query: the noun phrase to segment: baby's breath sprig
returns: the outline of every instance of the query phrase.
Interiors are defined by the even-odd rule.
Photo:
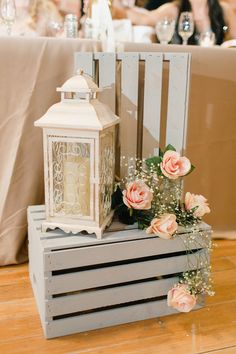
[[[120,181],[112,198],[113,203],[113,207],[116,211],[121,221],[127,224],[137,223],[140,229],[145,229],[148,234],[152,233],[159,237],[166,238],[178,237],[183,241],[187,262],[186,271],[182,273],[179,280],[180,290],[186,289],[192,297],[191,300],[201,294],[215,295],[212,289],[211,270],[209,256],[213,247],[209,230],[199,231],[199,224],[203,215],[210,212],[206,198],[200,195],[196,195],[189,192],[185,194],[184,202],[182,202],[183,178],[193,171],[194,167],[187,158],[179,154],[172,145],[168,145],[163,151],[159,150],[159,156],[154,156],[148,159],[128,158],[122,157],[122,164],[127,170],[126,176]],[[176,233],[178,226],[184,227],[184,233]]]
[[[184,272],[181,277],[179,283],[187,285],[189,290],[191,294],[196,296],[197,295],[203,294],[211,296],[215,295],[214,294],[212,280],[210,276],[211,270],[210,266],[199,269]]]

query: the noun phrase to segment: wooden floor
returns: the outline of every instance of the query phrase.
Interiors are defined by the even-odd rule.
[[[45,353],[55,354],[65,353],[69,354],[86,353],[109,354],[127,353],[132,354],[136,353],[149,354],[178,354],[201,353],[228,354],[236,354],[236,241],[221,240],[216,242],[218,247],[214,250],[212,260],[216,296],[207,300],[207,306],[203,309],[185,314],[180,314],[113,327],[49,340],[44,339],[28,276],[28,264],[0,268],[0,354],[22,353],[26,354]]]

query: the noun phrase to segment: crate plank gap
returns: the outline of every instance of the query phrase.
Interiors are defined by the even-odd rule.
[[[105,234],[103,239],[99,241],[92,235],[80,235],[66,234],[62,231],[58,230],[42,233],[41,228],[42,222],[45,218],[45,206],[29,206],[28,211],[29,258],[29,266],[30,278],[37,304],[45,337],[50,338],[126,323],[168,315],[176,313],[174,309],[168,307],[166,303],[166,296],[169,289],[178,282],[178,275],[187,269],[187,258],[183,239],[189,238],[189,234],[183,229],[178,236],[172,240],[163,240],[131,226],[119,231],[120,227],[119,223],[113,223],[111,229]],[[206,248],[192,245],[193,252],[188,257],[193,269],[196,265],[197,258],[195,253],[206,252]],[[205,238],[206,234],[210,241],[211,227],[203,223],[198,230],[202,232],[197,236]]]

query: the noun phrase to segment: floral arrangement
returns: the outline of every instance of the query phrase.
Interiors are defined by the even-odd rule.
[[[168,145],[163,151],[160,150],[159,156],[154,156],[145,160],[133,159],[129,160],[128,173],[127,177],[118,183],[112,199],[112,206],[115,210],[120,221],[126,224],[138,223],[138,228],[145,230],[147,234],[152,234],[163,239],[173,239],[177,234],[178,226],[185,226],[192,235],[188,241],[184,240],[187,255],[191,253],[189,245],[193,242],[199,242],[199,248],[204,247],[210,252],[212,248],[211,240],[206,237],[204,245],[200,244],[201,240],[196,238],[194,232],[196,231],[197,225],[205,214],[210,212],[209,206],[205,197],[187,192],[182,202],[182,190],[183,178],[193,171],[194,167],[188,158],[180,155],[172,145]],[[195,306],[198,294],[204,294],[213,295],[210,279],[209,280],[210,268],[207,254],[204,259],[199,256],[196,269],[184,272],[181,276],[178,284],[168,291],[167,304],[183,312],[188,312]]]

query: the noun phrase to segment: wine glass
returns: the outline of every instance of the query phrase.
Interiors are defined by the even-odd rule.
[[[178,28],[178,32],[181,37],[183,41],[183,45],[187,45],[188,40],[192,35],[194,31],[194,25],[193,16],[191,12],[182,12],[179,19]]]
[[[10,37],[12,30],[12,24],[14,23],[16,15],[16,9],[14,0],[2,0],[1,3],[1,16],[3,20],[7,27],[7,33]]]
[[[63,31],[63,27],[62,23],[59,22],[54,20],[49,20],[47,24],[47,35],[53,37],[60,37],[62,35]]]
[[[135,0],[122,0],[121,2],[124,7],[129,8],[133,8],[135,5]]]
[[[214,46],[215,42],[215,33],[211,31],[206,31],[201,33],[200,32],[199,41],[200,46],[205,47],[209,47]]]
[[[172,38],[175,30],[175,20],[171,19],[165,19],[161,21],[158,21],[155,27],[157,36],[161,44],[165,45],[166,44],[171,41]]]

